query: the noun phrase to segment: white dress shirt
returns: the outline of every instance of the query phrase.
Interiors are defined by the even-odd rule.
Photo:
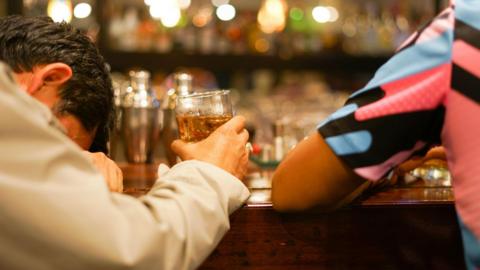
[[[66,137],[59,129],[58,122],[48,109],[19,89],[14,82],[8,67],[0,63],[0,269],[193,269],[199,266],[216,246],[229,227],[229,214],[242,205],[249,195],[247,188],[236,178],[227,172],[207,163],[196,161],[183,162],[170,169],[164,165],[159,166],[159,178],[148,195],[138,198],[110,192],[101,175],[82,153],[80,148]]]

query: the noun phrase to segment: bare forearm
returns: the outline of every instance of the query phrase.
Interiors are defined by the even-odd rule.
[[[316,206],[321,209],[326,210],[331,210],[349,202],[362,192],[359,188],[366,181],[359,177],[338,158],[326,144],[321,136],[316,132],[300,143],[289,153],[276,170],[273,179],[272,198],[275,209],[281,211],[294,211],[307,209]]]

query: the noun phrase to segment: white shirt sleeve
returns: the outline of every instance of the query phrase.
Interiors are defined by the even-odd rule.
[[[17,88],[4,65],[0,64],[0,269],[195,269],[216,246],[229,227],[228,215],[243,204],[249,194],[245,186],[232,175],[212,165],[198,161],[183,162],[170,169],[163,165],[159,166],[159,178],[149,193],[137,199],[129,196],[110,192],[101,176],[77,146],[55,127],[57,122],[48,109]]]

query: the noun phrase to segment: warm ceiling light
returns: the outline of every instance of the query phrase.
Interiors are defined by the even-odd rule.
[[[47,7],[47,11],[48,15],[52,18],[52,20],[56,22],[60,22],[64,21],[66,22],[70,22],[72,18],[72,5],[70,0],[50,0]]]
[[[235,7],[229,4],[225,4],[220,6],[219,6],[216,11],[216,14],[219,19],[223,21],[229,21],[233,19],[235,17],[236,13]]]
[[[339,16],[338,10],[335,7],[329,6],[326,8],[329,10],[330,14],[330,20],[328,21],[333,22],[334,22],[338,20]]]
[[[326,7],[322,6],[316,6],[312,11],[312,15],[315,21],[316,21],[319,23],[325,23],[329,21],[330,19],[330,12]]]
[[[316,22],[320,23],[333,22],[337,20],[339,16],[339,14],[336,8],[335,7],[327,6],[316,6],[312,11],[312,16]]]
[[[79,3],[74,7],[74,11],[73,13],[76,18],[81,18],[79,19],[86,18],[91,14],[92,8],[90,4],[86,3]]]
[[[180,8],[178,4],[177,0],[158,0],[150,2],[150,6],[149,11],[151,16],[156,19],[160,19],[161,22],[165,27],[170,28],[176,26],[180,20],[181,16]]]
[[[268,33],[278,32],[283,30],[285,26],[286,20],[285,16],[287,11],[287,5],[285,0],[264,0],[260,9],[257,16],[258,23],[260,28],[263,32]]]

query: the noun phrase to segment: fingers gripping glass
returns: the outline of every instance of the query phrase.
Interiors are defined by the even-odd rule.
[[[194,94],[183,96],[178,96],[176,103],[176,116],[180,138],[184,141],[189,142],[196,142],[204,139],[210,135],[215,130],[233,117],[233,110],[229,90],[220,90]]]

